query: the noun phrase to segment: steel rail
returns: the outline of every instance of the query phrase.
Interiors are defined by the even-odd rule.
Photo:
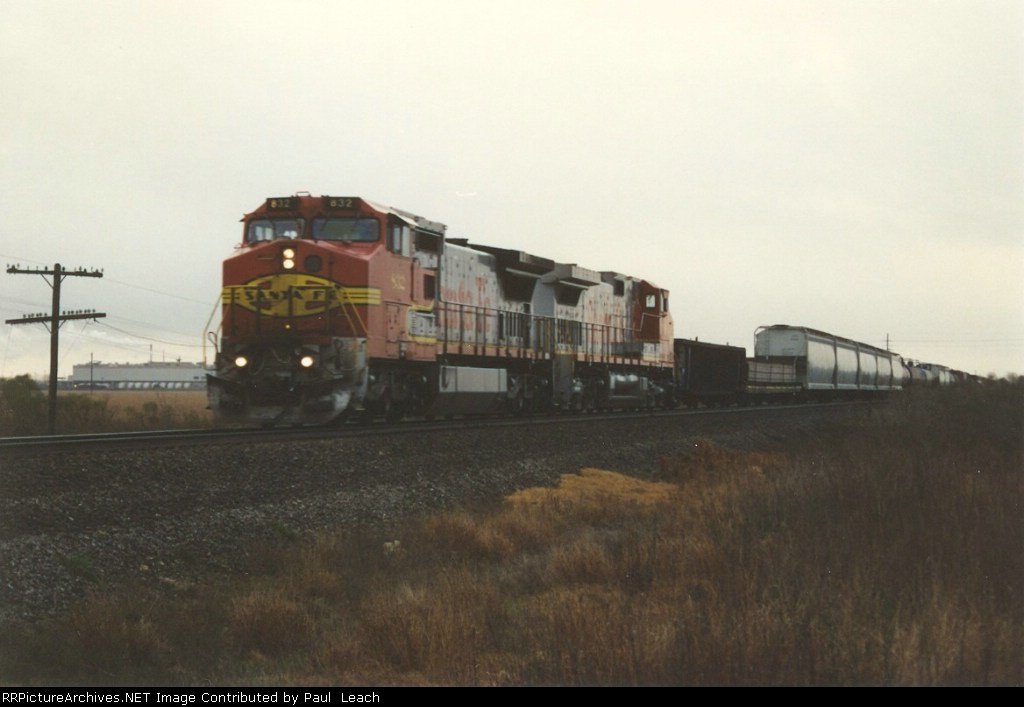
[[[419,433],[426,431],[448,431],[456,429],[476,429],[492,426],[517,426],[561,424],[578,424],[596,421],[630,420],[656,417],[757,414],[775,411],[848,406],[871,404],[871,401],[841,401],[824,403],[804,403],[698,408],[688,408],[529,415],[521,416],[493,416],[465,417],[437,420],[409,419],[396,423],[364,423],[351,422],[336,426],[310,426],[273,428],[245,427],[186,429],[105,433],[0,437],[0,458],[7,453],[39,453],[71,450],[165,446],[203,445],[229,442],[318,440]]]

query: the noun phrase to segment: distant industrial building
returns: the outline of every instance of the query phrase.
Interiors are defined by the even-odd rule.
[[[197,390],[206,388],[206,372],[201,363],[178,362],[152,362],[139,364],[94,362],[73,365],[72,384],[75,389],[145,390],[161,389],[166,390]]]

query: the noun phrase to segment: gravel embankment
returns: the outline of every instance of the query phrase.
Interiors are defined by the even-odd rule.
[[[54,453],[0,459],[0,622],[26,620],[61,611],[90,588],[130,576],[161,582],[191,580],[204,572],[231,571],[252,543],[346,525],[388,525],[416,514],[497,499],[523,488],[556,484],[560,476],[589,466],[649,477],[657,468],[659,459],[684,453],[697,437],[709,437],[733,449],[778,449],[790,435],[806,433],[857,412],[840,409],[788,411],[769,409],[738,414],[609,421],[554,422],[523,427],[467,427],[463,431],[307,442],[214,445],[189,449],[172,447],[134,451]]]

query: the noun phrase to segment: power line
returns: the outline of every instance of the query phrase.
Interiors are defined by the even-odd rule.
[[[133,333],[113,326],[106,322],[95,322],[101,326],[131,337],[164,344],[174,346],[190,348],[203,348],[203,344],[188,344],[165,340],[153,337],[149,337]]]
[[[141,290],[184,301],[206,305],[207,302],[199,300],[146,287],[129,283],[112,278],[109,278],[111,282],[135,289]]]
[[[107,276],[107,281],[130,288],[146,291],[163,296],[194,303],[206,305],[208,302],[198,300],[188,297],[148,287],[127,282]],[[37,261],[8,254],[0,253],[0,257],[13,261],[28,262],[35,264],[43,265]]]
[[[1024,344],[1024,338],[977,339],[971,338],[963,339],[919,339],[913,340],[891,339],[889,344],[902,346],[908,344],[929,344],[945,346],[961,346],[978,345],[1001,344]]]

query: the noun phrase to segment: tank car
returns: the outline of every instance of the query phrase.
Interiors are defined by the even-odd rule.
[[[940,364],[929,363],[917,361],[908,361],[904,363],[908,378],[908,383],[917,386],[935,386],[966,382],[970,379],[969,375],[962,371],[956,370]]]
[[[930,369],[919,363],[911,360],[904,361],[905,379],[905,387],[918,387],[932,385],[938,382],[937,377]]]
[[[443,416],[540,409],[636,408],[673,403],[673,330],[668,291],[640,278],[563,263],[511,249],[479,245],[446,236],[446,225],[357,197],[299,195],[269,199],[243,218],[243,243],[223,264],[222,323],[214,372],[208,376],[209,405],[218,417],[229,421],[317,425],[348,416],[398,418],[406,414]]]
[[[754,362],[792,367],[791,379],[785,385],[798,387],[805,397],[840,397],[853,394],[878,394],[902,389],[906,375],[902,356],[870,345],[809,328],[784,325],[759,327],[755,332]],[[751,366],[750,384],[768,389],[773,384],[758,373],[759,368]]]
[[[918,365],[930,374],[931,380],[938,385],[948,385],[957,381],[956,374],[948,367],[940,364],[926,363],[919,363]]]

